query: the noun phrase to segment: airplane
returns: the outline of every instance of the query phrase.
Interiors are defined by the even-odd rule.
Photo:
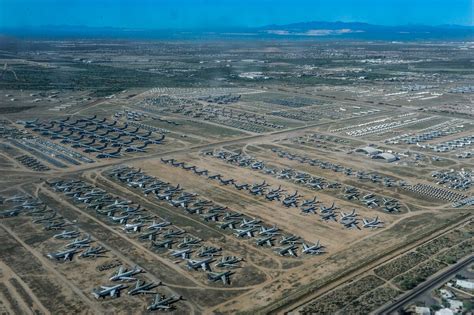
[[[22,210],[22,208],[20,207],[16,208],[14,208],[9,210],[5,210],[1,212],[0,213],[0,218],[4,218],[18,216]]]
[[[320,212],[322,213],[329,212],[336,209],[335,205],[334,201],[330,207],[321,206],[320,208]]]
[[[319,239],[316,244],[312,245],[309,245],[303,242],[302,247],[303,245],[302,253],[315,255],[314,254],[318,255],[324,253],[323,246],[321,245],[320,244]]]
[[[288,254],[295,257],[297,256],[296,253],[297,246],[295,244],[291,244],[285,247],[281,248],[280,248],[276,250],[279,255],[281,256],[285,256]]]
[[[228,212],[224,214],[223,219],[225,221],[230,221],[238,219],[243,216],[241,213],[236,213]]]
[[[366,228],[371,228],[373,229],[383,227],[379,225],[383,225],[383,222],[378,219],[378,216],[376,216],[373,220],[367,219],[367,220],[363,218],[363,227]]]
[[[198,238],[194,238],[190,237],[190,238],[185,237],[181,242],[181,243],[176,246],[179,248],[186,248],[190,246],[195,246],[199,245],[199,244],[202,240]]]
[[[101,257],[106,257],[103,255],[102,254],[106,252],[106,250],[105,248],[101,246],[96,246],[98,247],[90,247],[79,255],[79,257],[84,258],[90,258],[90,257],[94,258]]]
[[[301,204],[300,209],[302,214],[310,214],[308,213],[316,214],[317,209],[315,205],[303,206]]]
[[[210,221],[214,221],[215,222],[219,221],[219,215],[220,217],[219,213],[207,213],[202,215],[201,215],[204,220],[208,222]]]
[[[223,268],[236,268],[240,267],[238,264],[245,259],[241,258],[240,258],[236,256],[225,256],[227,257],[222,257],[215,265],[216,267]]]
[[[240,229],[235,229],[236,233],[233,233],[238,237],[246,237],[244,236],[252,237],[254,236],[253,232],[257,231],[257,228],[255,227],[248,227],[250,228]]]
[[[120,157],[120,152],[122,148],[120,146],[117,150],[117,151],[109,153],[101,153],[97,155],[96,154],[96,158],[101,158],[99,159],[106,158],[116,158]]]
[[[45,224],[43,228],[45,230],[60,230],[65,228],[63,227],[67,224],[66,223],[65,221],[60,221],[58,222],[50,222]]]
[[[274,241],[273,235],[269,235],[271,236],[265,236],[267,237],[260,238],[256,240],[256,244],[259,246],[268,245],[270,247],[274,246],[272,242]]]
[[[4,203],[9,203],[7,202],[16,203],[22,203],[26,202],[29,197],[25,195],[15,195],[11,197],[9,197],[3,200]]]
[[[253,218],[249,220],[248,221],[244,218],[241,224],[240,223],[240,227],[252,227],[256,226],[260,223],[263,222],[259,219],[255,218]]]
[[[396,204],[392,206],[390,205],[385,205],[384,208],[385,211],[390,213],[393,212],[399,212],[400,210],[400,205]]]
[[[316,199],[317,199],[316,195],[313,199],[308,199],[303,201],[301,205],[301,207],[312,206],[316,204],[317,203]]]
[[[130,289],[127,293],[129,295],[148,294],[156,294],[156,292],[152,291],[151,290],[156,287],[162,284],[160,283],[162,282],[157,283],[151,282],[147,284],[146,281],[142,282],[138,279],[134,287]]]
[[[200,257],[211,257],[219,255],[219,254],[222,250],[221,248],[213,247],[202,247],[197,254],[199,258]]]
[[[151,143],[147,141],[141,146],[130,146],[125,149],[125,152],[142,152],[146,153],[147,151],[144,149]]]
[[[296,191],[293,195],[289,195],[285,197],[282,201],[282,204],[286,207],[293,207],[291,206],[297,207],[298,195],[298,191]]]
[[[356,228],[360,230],[360,226],[359,228],[357,218],[353,217],[350,217],[343,220],[341,218],[340,222],[343,226],[349,229]]]
[[[131,216],[130,214],[126,214],[122,216],[112,216],[110,219],[115,222],[119,222],[121,224],[126,224],[126,223]],[[111,214],[110,210],[108,213]]]
[[[112,281],[122,281],[126,280],[128,281],[135,280],[137,279],[133,277],[131,277],[135,275],[143,272],[144,271],[137,266],[136,266],[132,269],[128,270],[126,269],[122,266],[119,267],[119,268],[112,276],[109,280]]]
[[[147,240],[154,241],[156,239],[156,235],[161,232],[159,231],[161,230],[156,230],[154,229],[147,232],[143,233],[138,236],[139,239],[142,240],[149,239]]]
[[[187,262],[187,266],[190,270],[191,269],[197,270],[198,268],[202,268],[203,271],[211,271],[210,264],[213,260],[212,257],[211,257],[200,260],[194,260],[188,259]]]
[[[171,239],[167,239],[169,240],[165,240],[158,242],[153,241],[152,244],[152,246],[159,248],[164,248],[171,249],[172,245],[175,242]]]
[[[172,296],[168,298],[159,294],[156,294],[155,298],[151,304],[147,307],[147,310],[151,311],[158,310],[170,310],[172,307],[171,303],[172,304],[182,299],[182,297],[180,296]]]
[[[184,234],[186,232],[183,230],[174,230],[170,229],[165,233],[163,235],[164,238],[175,238],[179,236],[180,235]]]
[[[144,225],[143,223],[139,222],[137,223],[129,224],[125,224],[123,228],[122,229],[126,232],[128,233],[133,232],[139,232]]]
[[[226,285],[230,284],[230,275],[235,274],[231,271],[230,270],[226,271],[219,273],[212,272],[208,273],[208,279],[211,281],[215,282],[221,280],[222,280],[223,284]]]
[[[249,185],[245,183],[244,184],[240,184],[234,183],[234,187],[239,190],[247,190],[249,187]]]
[[[335,212],[331,211],[330,212],[320,213],[321,219],[325,221],[327,221],[331,220],[337,222],[337,217]]]
[[[190,258],[190,254],[193,252],[191,248],[185,248],[187,249],[180,250],[176,250],[169,254],[172,256],[178,258],[184,259],[188,259]]]
[[[357,215],[354,208],[352,211],[352,212],[347,214],[342,211],[340,211],[340,216],[341,214],[340,220],[345,220],[347,218],[353,218],[357,216],[358,214]]]
[[[67,244],[65,247],[68,248],[78,248],[87,247],[91,246],[89,245],[92,241],[90,235],[86,235],[88,236],[83,239],[76,239],[72,242]]]
[[[283,245],[286,244],[291,244],[300,243],[300,237],[295,235],[289,235],[287,236],[282,236],[282,237],[279,242],[279,243]]]
[[[47,257],[51,259],[61,260],[62,259],[64,261],[68,260],[72,261],[73,257],[73,255],[79,252],[80,251],[76,248],[71,248],[73,249],[68,249],[60,252],[50,253],[47,254]]]
[[[171,225],[172,223],[168,221],[163,221],[159,222],[153,221],[153,223],[147,227],[147,230],[153,229],[154,230],[160,230],[167,226]]]
[[[267,228],[266,228],[262,226],[260,232],[259,230],[259,235],[263,235],[270,236],[278,235],[279,234],[278,232],[280,229],[274,225],[273,227]]]
[[[95,298],[97,299],[101,298],[105,298],[109,296],[113,298],[118,297],[120,293],[120,289],[121,290],[127,287],[123,284],[119,284],[114,286],[109,287],[105,286],[100,286],[100,289],[94,289],[92,293]]]

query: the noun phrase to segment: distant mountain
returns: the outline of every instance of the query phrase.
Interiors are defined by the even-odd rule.
[[[229,39],[235,38],[246,39],[256,38],[261,39],[291,39],[295,38],[304,39],[316,38],[366,40],[459,40],[470,41],[474,40],[474,26],[448,25],[431,26],[417,25],[384,26],[358,22],[336,22],[314,21],[280,25],[269,25],[261,27],[255,27],[193,29],[135,29],[108,27],[96,27],[61,25],[50,25],[35,27],[0,29],[0,35],[12,36],[22,38],[76,38],[99,39],[103,38],[116,39]]]
[[[474,26],[448,25],[431,26],[423,25],[411,25],[389,26],[376,25],[358,22],[336,22],[315,21],[311,22],[305,22],[282,25],[270,25],[261,27],[257,29],[259,33],[265,34],[271,36],[296,37],[336,37],[360,39],[379,39],[408,40],[419,39],[432,40],[441,39],[445,40],[450,39],[457,40],[462,39],[471,41],[474,37]]]

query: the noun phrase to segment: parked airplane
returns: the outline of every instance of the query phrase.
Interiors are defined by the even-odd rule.
[[[80,251],[76,248],[71,248],[73,249],[70,249],[58,252],[52,253],[48,253],[47,255],[50,259],[63,260],[63,261],[70,260],[70,262],[73,258],[73,255],[79,252]]]
[[[147,310],[151,311],[158,310],[169,310],[173,308],[172,304],[182,299],[182,297],[180,296],[172,296],[168,298],[159,294],[156,294],[156,295],[153,301],[147,308]]]
[[[160,283],[162,282],[158,283],[151,282],[147,284],[145,281],[142,282],[138,279],[135,285],[135,286],[130,289],[127,293],[129,295],[148,294],[156,294],[156,292],[152,291],[151,290],[160,285],[162,284]]]
[[[208,273],[208,279],[211,281],[215,282],[221,280],[222,280],[223,284],[225,285],[229,285],[230,283],[230,275],[234,274],[233,273],[232,271],[225,271],[223,272],[218,273],[212,272]]]
[[[120,146],[117,150],[117,151],[109,153],[101,153],[96,156],[96,158],[102,159],[103,158],[116,158],[120,157],[120,152],[122,148]]]
[[[101,246],[96,246],[98,247],[90,247],[80,254],[79,257],[84,258],[89,258],[106,257],[103,255],[106,251],[106,249],[105,248]]]
[[[295,244],[291,244],[285,247],[281,248],[280,248],[276,250],[279,255],[282,256],[286,256],[287,254],[295,257],[297,256],[296,251],[297,247]]]
[[[120,289],[121,290],[127,287],[126,286],[122,284],[117,284],[119,285],[111,286],[112,287],[104,286],[100,286],[100,289],[94,289],[92,293],[95,298],[97,299],[101,298],[105,298],[109,296],[113,298],[118,297],[120,293]]]
[[[169,254],[172,256],[178,258],[185,259],[189,259],[192,252],[193,252],[191,248],[185,248],[187,249],[180,250],[176,250]]]
[[[119,268],[112,276],[109,280],[112,281],[121,281],[128,280],[126,281],[135,280],[137,279],[133,277],[135,275],[143,272],[144,271],[137,266],[136,266],[132,269],[128,270],[126,269],[122,266],[119,267]]]
[[[363,227],[366,228],[371,228],[373,229],[382,227],[383,223],[383,222],[378,219],[378,216],[371,220],[369,219],[363,219]]]
[[[323,251],[324,246],[320,245],[319,239],[316,244],[312,245],[309,245],[303,242],[302,247],[303,245],[302,253],[308,254],[317,255],[324,253],[324,249]]]
[[[190,260],[192,259],[187,260],[187,266],[189,269],[193,269],[196,270],[200,268],[204,271],[211,271],[210,264],[213,260],[212,257],[211,257],[200,260]]]

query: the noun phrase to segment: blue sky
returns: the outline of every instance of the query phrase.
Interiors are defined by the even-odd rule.
[[[113,27],[158,29],[169,28],[216,28],[240,26],[260,26],[270,24],[283,24],[310,21],[354,21],[385,25],[418,24],[434,25],[449,24],[474,25],[473,0],[153,0],[0,0],[0,28],[47,25],[82,25],[96,27],[109,26]]]

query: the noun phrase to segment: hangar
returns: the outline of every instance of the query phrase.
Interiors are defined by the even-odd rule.
[[[377,154],[373,155],[372,154],[372,159],[381,159],[385,161],[386,162],[390,163],[395,161],[399,159],[396,155],[390,153],[384,152],[380,153]]]

